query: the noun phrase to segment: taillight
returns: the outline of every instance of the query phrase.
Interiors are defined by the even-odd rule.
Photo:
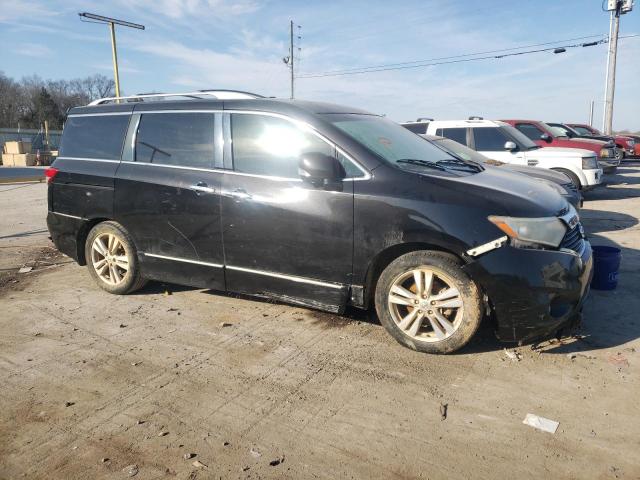
[[[50,167],[45,170],[45,175],[47,183],[52,183],[53,180],[59,171],[59,170],[53,167]]]

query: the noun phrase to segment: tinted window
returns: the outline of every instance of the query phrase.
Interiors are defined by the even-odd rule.
[[[331,156],[335,155],[335,149],[330,145],[312,133],[303,131],[295,125],[288,121],[280,118],[263,115],[245,114],[231,114],[233,162],[234,169],[239,172],[288,178],[299,178],[298,166],[300,157],[303,153],[316,152]]]
[[[509,139],[496,127],[485,127],[483,128],[473,128],[473,132],[475,143],[475,149],[479,151],[499,151],[504,150],[504,145]]]
[[[524,123],[519,123],[514,127],[530,139],[534,141],[538,141],[544,132],[532,124]]]
[[[412,124],[403,124],[403,128],[404,127],[410,131],[417,134],[426,134],[428,125],[428,123],[414,123]]]
[[[467,144],[466,137],[466,128],[446,128],[442,129],[437,129],[436,134],[438,136],[446,137],[459,143],[465,145]]]
[[[81,116],[69,116],[66,122],[60,147],[60,156],[97,159],[116,160],[120,159],[124,137],[131,115],[121,115]]]
[[[214,115],[207,113],[159,113],[155,114],[142,114],[136,138],[135,161],[158,164],[205,168],[212,168],[214,152]]]

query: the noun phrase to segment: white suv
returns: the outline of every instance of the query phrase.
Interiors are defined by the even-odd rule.
[[[551,169],[561,172],[568,176],[576,186],[582,189],[589,189],[601,183],[602,171],[599,167],[595,153],[584,149],[549,147],[541,148],[512,126],[503,122],[472,118],[468,120],[450,120],[436,121],[429,119],[419,119],[419,121],[401,124],[415,133],[443,136],[449,138],[473,149],[492,159],[507,163]]]

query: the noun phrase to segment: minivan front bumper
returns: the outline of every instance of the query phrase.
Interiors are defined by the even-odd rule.
[[[573,321],[580,312],[589,290],[593,266],[591,247],[587,240],[581,254],[568,250],[540,250],[516,248],[506,245],[479,257],[464,267],[465,271],[479,284],[488,297],[497,321],[497,335],[500,340],[522,342],[552,334]]]

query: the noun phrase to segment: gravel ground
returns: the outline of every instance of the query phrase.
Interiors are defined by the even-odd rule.
[[[0,185],[2,212],[0,230],[0,479],[29,478],[45,479],[268,478],[471,478],[640,479],[640,418],[637,405],[640,394],[640,268],[640,164],[631,163],[606,178],[609,184],[588,193],[582,218],[594,244],[620,245],[624,255],[619,288],[612,292],[591,292],[580,337],[508,349],[509,355],[486,327],[464,351],[451,356],[431,356],[404,349],[389,337],[376,321],[357,311],[342,317],[301,308],[230,296],[204,290],[152,283],[136,294],[122,297],[108,295],[93,284],[86,269],[55,253],[46,237],[46,185]],[[555,434],[540,431],[521,423],[528,412],[560,422]],[[20,275],[16,270],[25,265],[33,269]]]

